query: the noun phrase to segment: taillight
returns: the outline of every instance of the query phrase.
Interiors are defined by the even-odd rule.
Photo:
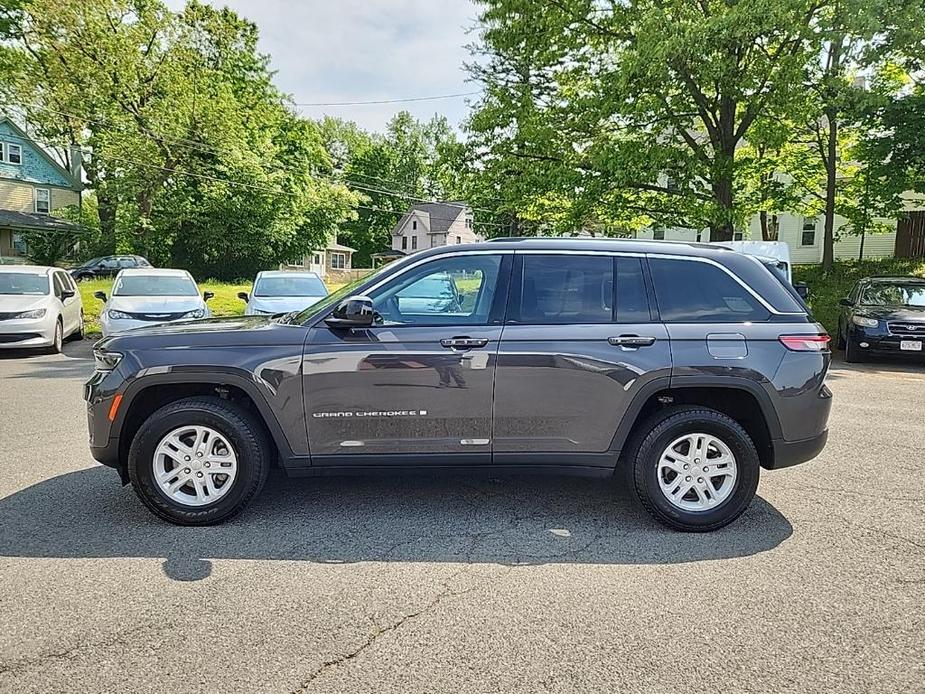
[[[821,335],[783,335],[779,337],[779,341],[790,350],[802,352],[821,352],[827,350],[831,337],[825,333]]]

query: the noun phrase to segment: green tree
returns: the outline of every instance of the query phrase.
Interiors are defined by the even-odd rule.
[[[749,3],[636,0],[605,5],[594,0],[552,0],[542,4],[513,0],[486,0],[480,19],[481,39],[471,71],[485,86],[485,96],[468,124],[477,167],[491,179],[501,198],[511,198],[519,217],[552,219],[555,227],[593,222],[618,231],[653,224],[710,227],[714,240],[731,239],[734,228],[743,222],[749,209],[738,198],[742,191],[742,164],[737,155],[757,119],[795,91],[813,39],[810,27],[820,6],[811,0],[761,0]],[[513,195],[501,191],[510,186],[517,188]]]

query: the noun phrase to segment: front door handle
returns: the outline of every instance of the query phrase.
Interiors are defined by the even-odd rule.
[[[457,350],[465,350],[484,347],[488,344],[489,340],[485,338],[453,337],[440,340],[440,344],[445,348]]]
[[[651,336],[625,335],[608,338],[608,342],[612,345],[627,348],[635,348],[652,345],[656,342],[656,338]]]

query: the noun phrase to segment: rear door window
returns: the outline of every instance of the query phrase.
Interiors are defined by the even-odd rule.
[[[655,288],[660,318],[666,322],[752,322],[768,321],[770,313],[744,286],[722,269],[711,264],[697,261],[660,258],[650,258],[649,264]]]
[[[612,256],[598,255],[575,255],[567,254],[553,255],[523,254],[522,259],[522,270],[519,289],[519,303],[512,321],[527,324],[547,324],[608,323],[613,322],[614,274],[614,262]]]

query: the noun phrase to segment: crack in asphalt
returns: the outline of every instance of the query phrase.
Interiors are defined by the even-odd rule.
[[[376,629],[362,642],[352,650],[325,661],[308,675],[291,694],[296,694],[307,691],[317,680],[328,672],[355,659],[369,649],[383,636],[399,629],[402,625],[436,609],[445,599],[459,597],[498,581],[508,575],[515,568],[511,566],[502,566],[503,570],[463,590],[453,591],[449,584],[456,578],[466,573],[472,568],[471,557],[481,539],[480,534],[471,535],[472,542],[467,552],[466,565],[449,575],[442,583],[442,589],[426,604],[416,611],[404,614],[397,620],[385,626],[379,626],[374,616],[369,620]]]

